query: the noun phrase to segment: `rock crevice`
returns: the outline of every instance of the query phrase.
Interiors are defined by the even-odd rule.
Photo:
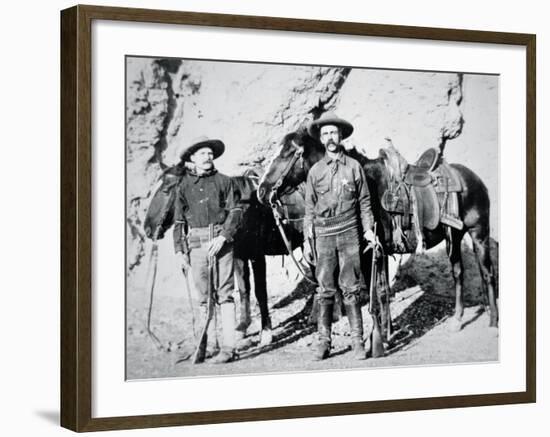
[[[226,145],[226,152],[215,164],[225,174],[239,174],[252,168],[261,172],[285,134],[303,126],[331,109],[354,124],[354,134],[347,142],[372,158],[388,136],[410,162],[428,147],[446,146],[445,153],[456,154],[452,144],[466,130],[464,109],[465,75],[458,73],[442,73],[327,67],[143,58],[127,58],[127,122],[126,131],[128,266],[132,269],[141,264],[145,249],[142,225],[153,187],[163,167],[178,162],[181,147],[200,135],[221,138]],[[458,156],[466,161],[478,159],[480,151],[468,144]],[[495,87],[498,81],[485,78],[482,86]],[[469,83],[479,81],[479,76],[467,75]],[[487,129],[498,130],[498,123],[491,122]],[[487,172],[498,171],[487,166]],[[469,117],[485,116],[476,114]]]

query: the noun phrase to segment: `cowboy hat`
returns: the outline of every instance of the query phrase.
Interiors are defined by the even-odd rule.
[[[220,140],[214,139],[210,139],[205,136],[200,136],[192,141],[191,143],[183,148],[180,154],[180,159],[185,162],[190,160],[191,155],[201,148],[207,147],[212,150],[214,155],[214,159],[216,159],[224,153],[225,149],[224,143]]]
[[[327,125],[334,125],[338,126],[341,132],[342,139],[349,137],[353,132],[354,128],[349,122],[338,117],[335,113],[330,111],[322,114],[321,117],[311,122],[308,127],[308,131],[309,135],[315,138],[319,138],[319,132],[321,127]]]

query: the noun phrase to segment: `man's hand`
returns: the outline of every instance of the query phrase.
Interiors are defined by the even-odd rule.
[[[368,244],[373,245],[374,245],[376,241],[376,237],[373,231],[374,230],[369,229],[364,233],[364,237]]]
[[[208,247],[208,256],[216,256],[223,246],[226,241],[225,237],[222,235],[218,235],[220,236],[215,237],[210,243]]]
[[[179,251],[178,256],[180,262],[180,266],[185,276],[186,274],[186,277],[191,267],[190,262],[189,254],[181,252],[180,253]]]
[[[303,250],[303,256],[306,261],[311,265],[315,265],[315,261],[313,251],[310,243],[309,240],[305,240],[307,241],[304,241]]]

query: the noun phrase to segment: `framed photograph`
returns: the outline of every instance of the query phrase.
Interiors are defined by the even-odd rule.
[[[76,6],[61,13],[61,425],[77,432],[536,402],[535,266],[536,262],[535,35],[481,31],[87,6]]]

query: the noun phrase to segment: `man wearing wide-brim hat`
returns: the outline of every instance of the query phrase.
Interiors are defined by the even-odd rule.
[[[339,288],[342,292],[350,327],[352,342],[352,354],[355,359],[365,359],[366,355],[364,347],[363,332],[363,323],[359,299],[362,278],[360,254],[361,234],[369,242],[375,241],[372,229],[374,222],[365,173],[359,162],[345,154],[341,142],[353,133],[353,125],[332,112],[327,112],[308,126],[308,131],[311,136],[318,139],[326,147],[326,155],[311,168],[308,174],[306,185],[304,231],[304,255],[310,260],[316,259],[316,273],[318,284],[318,291],[319,310],[317,322],[318,332],[318,345],[314,358],[321,361],[330,355],[332,316],[336,293]]]
[[[320,140],[320,131],[321,127],[328,125],[333,125],[339,128],[340,134],[340,141],[341,141],[350,137],[354,130],[353,125],[349,122],[339,117],[333,112],[327,112],[323,114],[322,113],[321,117],[311,122],[308,127],[308,133],[313,137]]]
[[[213,363],[224,363],[234,360],[236,343],[235,334],[235,306],[232,295],[234,290],[233,239],[241,219],[242,210],[239,206],[240,194],[229,177],[218,172],[215,168],[213,161],[225,152],[225,144],[220,139],[212,139],[202,136],[189,143],[181,152],[180,157],[187,170],[176,190],[175,207],[174,247],[180,259],[182,269],[186,275],[191,271],[194,282],[200,296],[202,319],[206,321],[208,284],[208,257],[215,257],[217,269],[213,286],[217,303],[220,307],[222,327],[222,350],[213,359]],[[213,228],[213,240],[209,237],[210,224]],[[209,335],[213,341],[215,335]],[[216,353],[211,350],[210,354]]]

